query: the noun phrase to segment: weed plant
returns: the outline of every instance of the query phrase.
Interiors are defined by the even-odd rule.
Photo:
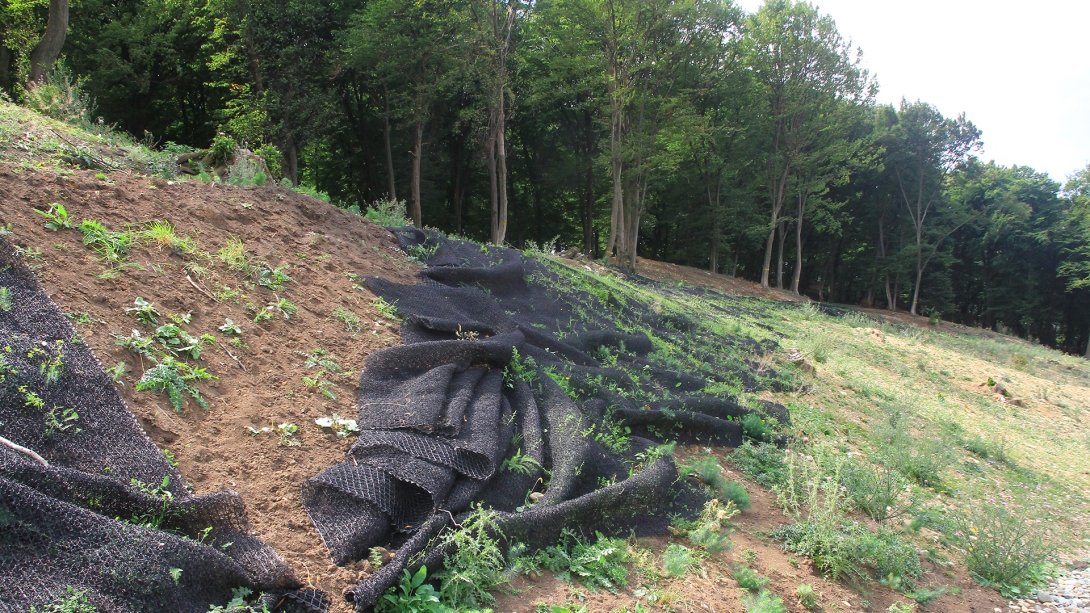
[[[754,444],[750,441],[745,441],[742,446],[735,449],[730,457],[731,462],[740,470],[759,484],[770,487],[783,483],[786,478],[786,468],[784,462],[784,451],[771,444]]]
[[[387,200],[375,201],[369,205],[368,210],[364,217],[369,220],[379,225],[387,227],[401,227],[410,225],[406,212],[406,204],[404,200]]]
[[[778,596],[773,596],[769,591],[761,591],[756,594],[750,594],[743,596],[742,603],[747,613],[789,613],[783,602],[782,598]]]
[[[739,510],[750,507],[750,499],[743,485],[724,478],[722,468],[713,456],[706,456],[696,460],[691,464],[681,467],[681,473],[697,476],[711,491],[716,497],[722,500],[731,501]]]
[[[0,311],[5,312],[10,312],[13,308],[14,303],[13,294],[9,288],[5,287],[0,287]]]
[[[1026,592],[1044,583],[1050,573],[1050,561],[1057,547],[1048,537],[1050,532],[1060,529],[1048,503],[1032,500],[1036,492],[1019,493],[1013,492],[1001,492],[971,503],[963,510],[952,514],[953,536],[965,555],[965,563],[971,573],[984,585],[997,587],[1008,597]]]
[[[30,613],[97,613],[98,609],[94,606],[86,596],[86,591],[79,591],[72,587],[68,587],[66,596],[57,599],[41,608],[33,607],[30,608]]]
[[[276,291],[282,290],[288,282],[295,282],[284,270],[289,267],[286,264],[279,267],[273,268],[267,263],[262,263],[257,270],[258,279],[257,280],[258,284],[271,290]]]
[[[362,322],[359,316],[352,311],[343,307],[336,307],[332,313],[333,317],[342,322],[350,333],[355,334],[363,330]]]
[[[450,613],[449,609],[442,604],[438,594],[433,587],[425,582],[427,577],[427,566],[423,566],[414,574],[407,569],[403,570],[402,578],[397,586],[391,586],[375,605],[375,613]]]
[[[163,361],[145,372],[141,379],[135,384],[134,389],[138,391],[150,390],[156,393],[166,393],[174,410],[179,412],[184,409],[186,402],[183,394],[187,394],[203,409],[209,409],[207,401],[201,396],[200,392],[191,382],[217,378],[202,368],[192,367],[167,356]]]
[[[911,414],[901,407],[887,407],[887,419],[875,429],[874,437],[879,461],[890,469],[897,471],[921,485],[932,488],[941,489],[943,482],[942,472],[953,462],[956,447],[945,436],[924,433],[913,435],[910,431]]]
[[[125,261],[130,252],[133,241],[131,234],[111,231],[101,223],[93,220],[85,220],[79,224],[78,228],[84,235],[83,242],[98,254],[103,261],[115,265]]]
[[[796,590],[796,596],[798,601],[801,606],[808,610],[814,610],[818,604],[818,595],[815,589],[809,584],[800,584]]]
[[[771,426],[759,415],[755,413],[750,413],[742,419],[743,436],[751,440],[759,442],[771,442],[773,432]]]
[[[134,302],[135,307],[127,308],[125,312],[135,317],[137,320],[146,325],[158,325],[158,318],[161,314],[152,303],[141,297],[137,297]]]
[[[872,571],[877,577],[887,578],[906,589],[911,588],[911,580],[919,577],[922,572],[915,547],[887,528],[871,533],[864,525],[848,520],[844,513],[846,488],[839,483],[844,462],[837,462],[827,471],[812,457],[797,453],[786,453],[787,477],[776,489],[779,505],[796,518],[796,523],[774,530],[770,536],[783,542],[785,550],[810,557],[818,568],[831,578],[870,579]]]
[[[497,536],[503,536],[496,521],[495,512],[479,506],[464,519],[458,529],[446,532],[442,537],[442,548],[452,552],[444,557],[444,569],[435,575],[441,584],[439,598],[447,606],[456,611],[476,609],[482,605],[494,602],[494,597],[487,591],[505,580],[503,572],[505,565],[504,557],[498,545]]]
[[[33,210],[47,219],[47,223],[43,226],[48,230],[58,231],[72,228],[68,213],[63,205],[58,203],[53,203],[47,211],[35,209]]]
[[[45,424],[44,437],[51,438],[63,433],[77,434],[83,430],[75,425],[80,418],[75,409],[55,406],[45,416],[44,420]]]
[[[854,507],[879,523],[902,517],[911,513],[915,506],[910,494],[906,489],[908,485],[907,480],[895,469],[881,466],[873,467],[867,466],[855,459],[844,463],[841,472],[842,483]]]
[[[633,560],[626,544],[622,539],[604,537],[600,534],[596,534],[597,540],[592,543],[579,536],[572,530],[565,528],[558,543],[538,552],[532,556],[519,558],[516,569],[522,572],[533,572],[539,567],[558,573],[557,577],[568,582],[573,578],[577,579],[584,585],[593,590],[601,588],[614,593],[620,588],[627,586],[628,569],[626,564]]]
[[[733,571],[733,576],[741,588],[748,591],[758,591],[764,588],[769,582],[768,578],[760,576],[753,570],[746,566],[738,566]]]
[[[662,557],[663,568],[667,575],[673,577],[683,577],[698,566],[698,560],[695,556],[693,550],[676,543],[670,543],[663,552]]]
[[[386,302],[382,297],[377,297],[372,303],[372,305],[381,316],[392,321],[400,321],[401,317],[396,307]]]

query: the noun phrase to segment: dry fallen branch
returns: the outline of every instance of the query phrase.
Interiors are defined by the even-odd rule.
[[[5,438],[0,437],[0,444],[10,448],[16,451],[24,454],[34,459],[43,465],[47,467],[49,466],[48,462],[34,451],[19,445]]]

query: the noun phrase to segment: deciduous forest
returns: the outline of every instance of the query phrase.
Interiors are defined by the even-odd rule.
[[[273,178],[322,195],[338,206],[363,211],[376,201],[405,200],[413,224],[492,243],[552,245],[636,269],[638,256],[699,267],[827,301],[889,308],[1011,333],[1072,353],[1086,354],[1090,328],[1090,168],[1074,169],[1064,185],[1030,167],[998,165],[979,159],[983,134],[966,115],[945,116],[925,100],[905,100],[894,106],[876,103],[880,81],[866,69],[865,55],[829,16],[807,2],[769,0],[753,15],[720,0],[82,0],[19,0],[1,8],[0,87],[15,102],[52,92],[54,106],[74,108],[87,128],[124,131],[160,149],[185,153],[226,138],[265,157]]]

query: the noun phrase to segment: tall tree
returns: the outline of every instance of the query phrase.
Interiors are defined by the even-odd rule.
[[[865,90],[866,76],[858,67],[858,58],[853,60],[849,44],[842,39],[832,18],[821,14],[810,3],[791,0],[768,0],[749,21],[748,29],[753,70],[764,89],[768,127],[768,150],[765,181],[771,212],[761,278],[762,285],[768,288],[773,248],[781,213],[790,193],[802,194],[811,190],[808,185],[800,192],[792,181],[798,162],[806,155],[814,156],[812,165],[824,157],[816,142],[822,135],[820,123],[830,101],[860,97]]]
[[[894,169],[902,201],[906,208],[915,234],[915,281],[910,312],[916,315],[925,268],[943,240],[951,233],[969,220],[968,216],[955,213],[948,228],[939,228],[929,256],[925,258],[925,227],[936,205],[948,205],[942,192],[947,174],[966,161],[971,153],[981,148],[980,131],[961,114],[957,119],[947,119],[932,106],[922,102],[910,103],[902,99],[896,123],[890,131],[888,146],[888,161]]]

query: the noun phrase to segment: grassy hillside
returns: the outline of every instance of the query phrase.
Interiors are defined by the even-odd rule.
[[[792,423],[757,422],[746,425],[753,442],[738,450],[689,446],[675,451],[689,478],[747,509],[715,519],[717,533],[730,535],[731,545],[709,546],[699,527],[678,522],[672,535],[621,542],[606,565],[627,578],[612,592],[589,579],[564,581],[555,560],[539,559],[494,587],[497,612],[563,606],[593,610],[735,610],[767,589],[794,612],[808,609],[807,585],[821,610],[908,610],[909,602],[931,611],[991,611],[1010,596],[1090,549],[1084,530],[1090,505],[1090,362],[1006,337],[939,323],[787,300],[679,267],[645,267],[659,282],[637,281],[595,264],[538,254],[564,281],[547,289],[568,295],[577,290],[597,301],[635,299],[692,322],[691,328],[655,338],[655,361],[689,372],[713,370],[722,376],[705,391],[738,399],[756,409],[769,400],[789,407]],[[281,187],[237,187],[179,177],[171,156],[105,131],[95,135],[0,101],[0,225],[106,366],[115,368],[123,395],[154,441],[172,455],[197,493],[236,488],[254,511],[257,532],[288,559],[307,582],[334,594],[335,610],[348,610],[339,593],[374,570],[367,560],[342,569],[332,565],[299,503],[300,482],[342,458],[349,440],[314,420],[353,412],[357,373],[371,351],[399,343],[395,323],[354,275],[378,275],[408,283],[417,269],[382,227]],[[193,337],[215,336],[192,361],[218,378],[193,383],[210,407],[202,409],[191,394],[176,408],[167,395],[135,388],[152,364],[120,342],[156,330],[139,320],[141,298]],[[84,221],[96,221],[131,245],[123,255],[111,251],[77,228]],[[63,204],[71,227],[45,227]],[[96,169],[80,169],[81,155],[98,160]]]

